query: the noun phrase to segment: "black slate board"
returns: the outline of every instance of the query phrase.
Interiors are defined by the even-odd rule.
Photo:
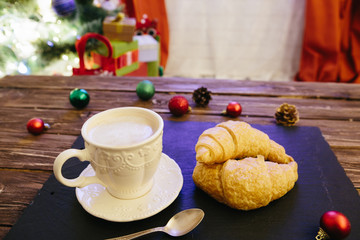
[[[25,209],[24,213],[5,238],[6,239],[101,239],[123,235],[153,227],[165,225],[168,219],[177,212],[189,208],[197,207],[205,210],[205,217],[202,223],[190,233],[177,239],[257,239],[275,240],[288,239],[296,240],[315,239],[318,230],[320,217],[325,211],[334,210],[342,212],[347,216],[352,224],[352,232],[347,239],[360,240],[360,198],[353,185],[346,175],[318,128],[312,127],[284,127],[272,125],[252,125],[267,133],[271,138],[285,147],[287,152],[299,163],[299,179],[294,188],[283,197],[260,209],[249,211],[237,211],[217,202],[200,190],[196,188],[192,180],[192,171],[195,165],[195,152],[194,147],[198,137],[204,130],[216,124],[208,122],[179,122],[165,121],[163,151],[178,163],[184,176],[184,185],[177,199],[167,208],[161,212],[147,219],[125,223],[111,222],[97,218],[87,213],[77,201],[74,188],[66,187],[57,182],[53,175],[49,178],[32,203]],[[76,177],[87,166],[88,162],[80,162],[76,159],[72,159],[63,169],[65,177]],[[163,233],[153,233],[140,239],[175,239]],[[83,141],[80,136],[72,147],[76,148],[83,148]]]

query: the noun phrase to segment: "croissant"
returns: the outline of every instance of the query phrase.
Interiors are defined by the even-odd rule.
[[[193,172],[193,180],[195,185],[220,202],[224,203],[231,207],[242,210],[249,210],[254,209],[268,205],[272,201],[281,197],[293,188],[298,178],[297,170],[298,166],[292,157],[286,154],[284,148],[269,138],[264,132],[251,127],[248,123],[237,121],[226,121],[206,130],[201,134],[195,147],[197,162]]]
[[[247,158],[240,160],[228,160],[224,163],[214,164],[208,164],[197,162],[193,172],[193,179],[195,184],[205,192],[217,200],[233,208],[243,210],[249,210],[259,208],[267,205],[272,201],[281,197],[291,190],[298,178],[297,169],[297,164],[294,160],[286,164],[281,164],[267,161],[260,155],[255,158]]]
[[[287,155],[284,148],[269,138],[268,135],[259,130],[251,127],[248,123],[237,121],[228,121],[219,124],[212,128],[207,129],[201,134],[195,147],[196,153],[196,161],[208,164],[222,163],[229,159],[242,159],[246,157],[255,157],[258,155],[264,156],[264,158],[273,162],[282,163],[288,163],[293,161],[292,157]]]

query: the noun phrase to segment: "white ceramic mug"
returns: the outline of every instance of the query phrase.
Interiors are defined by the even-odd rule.
[[[85,149],[81,150],[75,149],[69,149],[64,151],[58,155],[54,162],[53,169],[55,176],[59,182],[70,187],[83,187],[90,184],[97,183],[103,185],[111,195],[117,198],[126,199],[133,199],[141,196],[147,193],[151,188],[153,184],[153,177],[158,167],[162,152],[163,118],[152,110],[136,107],[124,107],[111,109],[98,113],[87,120],[82,127],[81,131],[85,144]],[[64,163],[72,157],[76,157],[81,161],[89,161],[95,172],[95,176],[88,177],[80,176],[74,179],[68,179],[63,176],[61,171]]]

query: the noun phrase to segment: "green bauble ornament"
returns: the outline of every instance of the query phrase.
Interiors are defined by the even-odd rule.
[[[90,97],[87,91],[83,89],[80,89],[76,88],[70,92],[70,94],[69,99],[71,104],[75,107],[79,109],[83,108],[87,106],[90,100]]]
[[[154,96],[155,92],[155,88],[152,82],[148,80],[143,80],[137,85],[136,90],[137,95],[140,99],[144,100],[148,100],[152,98]]]
[[[164,74],[164,68],[161,66],[159,66],[159,75],[161,78]]]

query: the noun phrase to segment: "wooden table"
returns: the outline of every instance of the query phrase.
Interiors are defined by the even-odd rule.
[[[360,85],[327,83],[274,82],[170,78],[147,78],[155,84],[156,95],[149,101],[140,101],[135,92],[136,86],[144,78],[129,78],[89,76],[68,77],[58,76],[7,76],[0,80],[0,238],[3,238],[32,200],[52,172],[53,161],[60,152],[70,147],[80,133],[80,129],[85,120],[99,111],[115,107],[136,106],[148,108],[160,113],[165,120],[186,121],[208,121],[219,122],[230,119],[221,114],[231,100],[239,102],[243,108],[242,114],[238,119],[253,124],[275,124],[274,115],[276,108],[285,102],[296,105],[300,114],[299,126],[318,126],[356,188],[360,192]],[[181,117],[173,117],[168,110],[168,101],[176,94],[186,96],[193,111]],[[75,88],[83,88],[89,92],[91,99],[89,104],[85,109],[77,110],[69,103],[69,92]],[[52,127],[44,133],[35,137],[26,131],[26,122],[33,117],[41,118]],[[207,87],[212,93],[212,99],[207,107],[198,107],[192,100],[193,91],[202,86]]]

